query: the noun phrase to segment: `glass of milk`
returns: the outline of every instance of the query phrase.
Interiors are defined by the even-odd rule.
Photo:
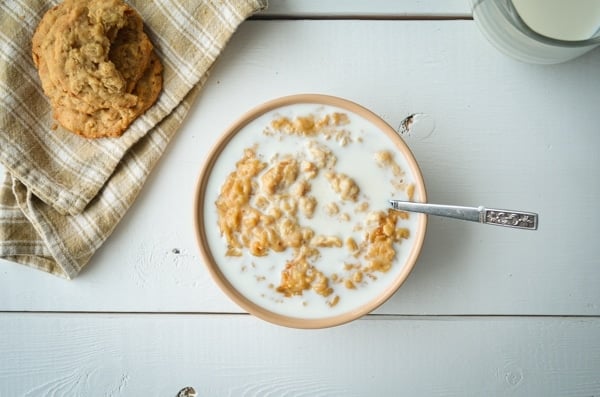
[[[502,52],[518,60],[529,63],[552,64],[564,62],[577,57],[600,45],[600,0],[470,0],[474,19],[484,36]]]

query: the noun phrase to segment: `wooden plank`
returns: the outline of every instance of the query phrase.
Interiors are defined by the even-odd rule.
[[[423,1],[413,0],[347,0],[343,1],[331,0],[270,0],[266,10],[256,15],[256,17],[285,18],[416,18],[471,18],[471,11],[468,0]]]
[[[201,396],[374,396],[421,395],[466,396],[497,395],[524,396],[594,396],[600,394],[600,318],[373,318],[326,330],[304,331],[276,327],[244,315],[207,316],[131,315],[5,315],[0,316],[0,328],[3,332],[0,344],[0,396],[85,395],[110,396],[173,396],[183,387],[192,385]]]
[[[0,264],[0,310],[151,311],[233,312],[239,311],[212,282],[199,257],[193,233],[192,206],[195,180],[208,152],[222,131],[241,114],[267,99],[302,92],[318,92],[341,96],[364,104],[396,127],[411,113],[426,113],[435,120],[435,129],[429,133],[411,132],[403,135],[422,166],[431,202],[502,207],[538,211],[541,215],[540,230],[532,233],[432,218],[422,256],[405,286],[377,312],[392,314],[485,314],[596,315],[600,313],[600,272],[594,237],[600,235],[600,224],[588,215],[600,194],[600,157],[595,153],[600,144],[600,115],[595,108],[600,99],[600,81],[597,77],[600,50],[566,64],[544,67],[518,63],[501,55],[481,37],[472,21],[251,21],[243,25],[220,58],[195,109],[150,178],[134,207],[78,279],[71,282],[4,262]]]

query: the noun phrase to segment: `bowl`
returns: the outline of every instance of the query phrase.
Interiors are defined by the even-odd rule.
[[[426,202],[425,183],[414,156],[396,131],[371,111],[349,100],[320,94],[301,94],[274,99],[249,111],[227,129],[210,153],[200,174],[196,189],[194,216],[197,239],[204,262],[214,280],[225,293],[245,311],[271,323],[294,328],[322,328],[340,325],[361,317],[377,308],[392,296],[407,278],[415,265],[424,241],[427,216],[390,210],[388,199],[395,198]]]

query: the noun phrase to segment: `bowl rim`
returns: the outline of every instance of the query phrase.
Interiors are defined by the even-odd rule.
[[[415,195],[423,202],[427,202],[425,185],[421,171],[413,154],[399,134],[392,127],[376,114],[364,107],[347,99],[329,95],[308,93],[284,96],[273,99],[256,106],[245,113],[230,125],[221,135],[209,152],[197,180],[193,205],[194,226],[197,244],[200,250],[204,264],[208,269],[212,278],[224,293],[240,307],[255,316],[271,323],[292,328],[311,329],[326,328],[341,325],[359,318],[373,311],[389,299],[406,280],[414,267],[421,252],[427,227],[427,216],[423,214],[413,214],[419,217],[417,229],[414,233],[415,239],[403,269],[393,282],[374,299],[366,302],[353,310],[329,317],[317,318],[305,318],[288,316],[270,311],[247,298],[232,285],[220,269],[210,250],[204,225],[203,209],[205,201],[205,190],[214,165],[222,151],[233,137],[248,124],[265,113],[285,106],[297,104],[314,104],[334,106],[356,114],[366,119],[390,139],[405,158],[414,177]]]

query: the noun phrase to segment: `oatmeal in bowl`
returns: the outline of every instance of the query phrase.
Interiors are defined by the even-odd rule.
[[[205,262],[218,285],[244,310],[272,323],[297,328],[321,328],[343,324],[369,313],[388,299],[407,278],[418,257],[425,235],[426,215],[390,210],[388,200],[392,198],[425,202],[426,197],[423,179],[413,155],[394,129],[370,111],[350,101],[325,95],[307,94],[279,98],[251,110],[231,127],[213,149],[201,173],[196,192],[195,217],[198,242]]]

